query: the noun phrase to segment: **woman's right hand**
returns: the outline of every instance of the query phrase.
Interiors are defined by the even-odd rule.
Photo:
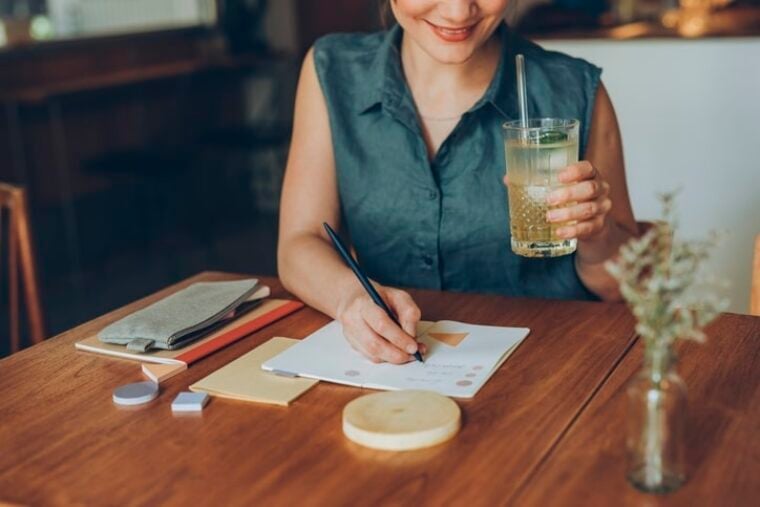
[[[386,362],[401,364],[414,360],[413,354],[418,350],[424,355],[426,345],[416,342],[415,337],[417,324],[421,317],[421,311],[407,292],[397,289],[374,284],[379,294],[398,318],[401,327],[395,324],[382,308],[375,304],[370,297],[363,289],[347,294],[339,306],[336,319],[342,323],[344,335],[353,348],[375,363]]]

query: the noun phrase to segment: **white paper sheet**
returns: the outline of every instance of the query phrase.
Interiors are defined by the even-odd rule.
[[[449,396],[461,398],[472,398],[529,333],[529,329],[475,325],[451,321],[421,322],[418,328],[418,340],[428,345],[424,363],[412,362],[402,365],[372,363],[351,348],[343,335],[341,325],[335,320],[261,366],[264,370],[285,372],[289,374],[360,387],[388,390],[411,389],[427,389]]]

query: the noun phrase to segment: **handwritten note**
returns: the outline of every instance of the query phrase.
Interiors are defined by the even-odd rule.
[[[475,325],[452,321],[422,322],[418,328],[418,339],[426,344],[427,352],[424,363],[412,362],[402,365],[376,364],[366,359],[352,349],[343,336],[340,324],[334,321],[262,365],[264,369],[291,373],[300,376],[373,389],[429,389],[445,395],[464,398],[473,397],[528,334],[529,329]]]

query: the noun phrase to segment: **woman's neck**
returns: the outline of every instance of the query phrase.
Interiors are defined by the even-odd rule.
[[[429,116],[447,117],[460,115],[472,106],[485,92],[492,80],[499,63],[501,48],[501,40],[497,32],[465,62],[457,64],[442,63],[434,59],[409,37],[403,36],[401,46],[401,59],[406,78],[420,113]]]

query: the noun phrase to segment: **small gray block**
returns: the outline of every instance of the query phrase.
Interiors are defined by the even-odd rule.
[[[171,406],[173,412],[198,412],[203,410],[209,399],[208,394],[203,392],[198,393],[192,392],[180,392],[173,401]]]

